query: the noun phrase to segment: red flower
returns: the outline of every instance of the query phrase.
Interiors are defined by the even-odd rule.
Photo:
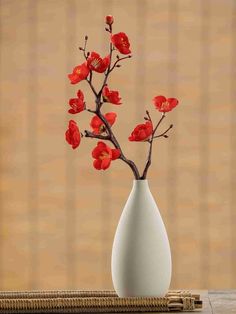
[[[75,84],[81,81],[82,80],[86,79],[89,73],[89,70],[87,66],[87,64],[86,62],[82,64],[77,66],[74,68],[72,73],[68,75],[69,80],[70,78],[71,84]]]
[[[112,25],[114,21],[114,17],[111,15],[107,15],[109,16],[106,16],[105,20],[106,24],[111,25]]]
[[[149,121],[148,120],[145,124],[141,124],[137,125],[133,131],[132,132],[128,139],[131,141],[144,141],[148,139],[149,139],[152,134],[153,130],[153,126],[151,122]]]
[[[92,127],[94,135],[95,134],[100,134],[104,132],[105,131],[105,127],[103,122],[102,121],[98,116],[94,116],[91,121],[90,124],[91,128]],[[111,126],[113,125],[116,119],[117,115],[116,113],[112,112],[108,113],[107,112],[104,116],[110,125]]]
[[[105,72],[105,71],[108,67],[110,63],[110,57],[108,56],[103,59],[102,59],[98,53],[94,52],[93,51],[87,60],[87,64],[90,70],[97,71],[95,72],[101,73]]]
[[[69,109],[68,112],[72,114],[75,114],[80,112],[84,110],[85,108],[84,96],[82,91],[80,90],[78,90],[77,94],[77,98],[73,98],[69,100],[69,104],[72,109]]]
[[[110,90],[109,89],[106,85],[103,89],[102,93],[104,101],[107,102],[118,105],[122,104],[121,103],[121,96],[120,98],[119,93],[118,91],[114,91]]]
[[[129,50],[130,46],[129,40],[126,34],[122,32],[115,34],[111,36],[111,40],[114,45],[121,54],[127,54],[131,53],[130,48]]]
[[[74,120],[70,120],[69,122],[68,129],[65,134],[66,141],[71,145],[73,149],[77,148],[80,144],[81,139],[81,135],[78,127],[76,122]]]
[[[106,170],[110,165],[111,161],[116,159],[120,157],[120,150],[118,149],[112,149],[107,145],[103,142],[102,141],[98,142],[96,147],[93,149],[92,153],[92,157],[95,159],[93,163],[94,168],[98,170]]]
[[[156,96],[155,98],[154,96],[153,102],[156,108],[157,109],[161,112],[168,112],[172,110],[172,109],[178,105],[178,100],[175,98],[167,98],[163,96]]]

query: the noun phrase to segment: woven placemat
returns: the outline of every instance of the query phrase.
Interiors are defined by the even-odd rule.
[[[188,291],[169,291],[166,296],[161,298],[157,297],[137,297],[119,298],[114,291],[80,291],[76,290],[68,291],[56,291],[33,291],[11,292],[0,292],[0,313],[4,313],[8,314],[13,313],[110,313],[133,312],[159,312],[182,311],[191,311],[202,308],[202,302],[200,299],[200,295],[192,294]]]

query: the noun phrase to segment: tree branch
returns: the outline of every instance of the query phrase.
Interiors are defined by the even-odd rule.
[[[103,103],[101,100],[102,92],[103,89],[106,84],[108,77],[111,72],[115,67],[119,61],[130,57],[130,56],[122,58],[116,61],[112,67],[111,68],[112,54],[114,49],[112,43],[110,43],[110,63],[107,70],[105,74],[105,77],[101,88],[98,94],[92,83],[92,71],[90,71],[90,77],[86,79],[95,97],[96,109],[96,110],[87,109],[88,112],[96,114],[101,120],[103,123],[107,132],[107,135],[95,134],[87,130],[85,130],[85,137],[95,138],[103,140],[108,140],[113,144],[115,148],[119,149],[120,153],[120,157],[118,157],[122,160],[129,166],[133,173],[136,180],[140,179],[140,175],[138,169],[136,165],[133,161],[128,159],[124,154],[121,148],[119,143],[114,134],[109,123],[103,115],[101,111],[101,107]],[[112,27],[110,24],[109,32],[112,34]]]
[[[105,126],[108,133],[109,139],[113,144],[115,147],[116,148],[120,150],[120,156],[119,158],[125,162],[131,169],[133,173],[136,180],[140,179],[140,175],[138,169],[136,165],[133,161],[126,158],[122,150],[120,145],[113,132],[109,123],[106,119],[102,114],[99,107],[99,109],[96,111],[96,115],[101,119]]]

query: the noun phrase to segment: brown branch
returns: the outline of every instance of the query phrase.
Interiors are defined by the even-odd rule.
[[[107,132],[106,136],[99,134],[94,134],[91,132],[86,130],[85,133],[85,137],[96,138],[104,140],[109,140],[115,147],[116,148],[120,150],[120,157],[118,157],[122,160],[129,166],[133,173],[136,180],[140,179],[140,175],[137,167],[133,161],[126,158],[121,148],[119,143],[114,134],[109,123],[103,115],[101,111],[101,107],[102,103],[101,99],[103,87],[105,86],[109,75],[111,72],[111,62],[112,58],[113,46],[111,42],[110,45],[110,63],[107,70],[102,86],[99,92],[100,93],[97,93],[93,85],[92,80],[92,74],[90,70],[90,77],[86,79],[95,97],[96,106],[96,110],[87,109],[88,112],[96,114],[102,121],[105,127]],[[110,25],[110,31],[112,34],[112,28]]]
[[[163,113],[159,121],[154,129],[152,133],[151,138],[148,142],[150,144],[147,160],[143,173],[140,179],[144,180],[145,178],[146,180],[148,170],[151,164],[152,151],[153,145],[153,140],[156,132],[159,126],[165,117],[165,113]]]
[[[116,67],[120,66],[118,63],[123,60],[131,58],[131,55],[126,56],[121,58],[117,55],[117,60],[111,66],[113,52],[115,49],[112,43],[110,41],[110,54],[109,52],[110,61],[109,65],[105,73],[105,77],[100,90],[97,92],[92,82],[92,78],[93,74],[91,70],[90,71],[89,78],[86,79],[95,97],[96,109],[94,110],[86,108],[87,111],[96,115],[103,122],[107,135],[99,134],[95,134],[90,131],[86,130],[84,132],[85,137],[93,138],[110,141],[114,146],[115,148],[119,149],[120,153],[119,159],[123,160],[130,168],[132,171],[136,180],[142,180],[146,179],[148,170],[151,164],[152,151],[153,147],[153,139],[161,137],[169,137],[165,134],[174,126],[172,125],[162,133],[155,136],[155,134],[159,126],[165,117],[165,113],[163,113],[160,119],[154,129],[151,135],[151,138],[147,141],[150,145],[147,159],[145,167],[143,171],[142,176],[140,176],[138,169],[135,163],[131,160],[127,159],[123,152],[117,139],[115,136],[109,123],[103,115],[101,109],[103,103],[101,99],[103,89],[107,82],[108,78],[110,74]],[[84,48],[79,47],[83,52],[84,56],[87,61],[89,53],[86,54],[86,47],[88,38],[89,37],[85,36]],[[151,117],[148,111],[146,111],[147,116],[143,119],[148,120],[152,123]],[[112,35],[112,25],[109,25],[109,29],[105,29]]]
[[[130,55],[129,55],[121,58],[120,58],[117,60],[116,61],[113,65],[110,70],[110,74],[113,70],[117,65],[120,61],[133,57]]]
[[[113,144],[115,148],[119,149],[120,153],[120,155],[119,159],[123,160],[130,168],[132,171],[136,180],[140,179],[140,175],[138,169],[136,165],[133,161],[128,159],[124,154],[121,148],[119,143],[114,134],[109,123],[103,115],[101,111],[101,105],[104,103],[101,101],[102,91],[103,89],[111,72],[117,64],[118,59],[111,68],[112,54],[114,49],[112,43],[110,43],[110,63],[107,70],[105,74],[105,77],[101,88],[98,94],[92,83],[92,71],[90,71],[90,77],[86,79],[95,97],[96,106],[96,110],[87,109],[88,112],[96,114],[101,120],[103,123],[107,132],[107,135],[95,134],[87,130],[85,130],[85,137],[95,138],[104,140],[108,140]],[[118,60],[122,60],[131,57],[129,56],[130,57],[125,57]],[[110,33],[112,33],[112,27],[110,24]]]
[[[91,113],[94,113],[95,115],[96,111],[88,108],[86,108],[86,109],[87,111]]]
[[[108,78],[110,74],[118,64],[121,61],[128,58],[131,58],[131,55],[120,58],[114,62],[113,66],[111,66],[113,50],[114,51],[115,49],[112,43],[110,41],[110,50],[109,55],[110,59],[110,63],[105,74],[105,77],[101,88],[98,94],[99,98],[99,103],[98,107],[101,108],[102,103],[101,102],[101,97],[103,89],[107,83]],[[112,25],[109,25],[108,33],[109,32],[112,36]]]
[[[95,89],[92,83],[92,76],[91,74],[89,79],[86,78],[86,80],[88,83],[90,87],[93,92],[94,95],[96,99],[98,98],[98,94]],[[92,72],[91,70],[90,72]]]
[[[83,54],[86,61],[88,58],[89,52],[87,55],[86,53],[86,49],[88,38],[87,34],[85,37],[84,47],[82,48],[83,47],[79,47],[79,50],[83,51]]]
[[[120,145],[117,140],[113,132],[109,123],[106,119],[102,114],[99,107],[99,109],[96,112],[96,114],[103,122],[105,126],[108,133],[109,139],[113,144],[115,147],[116,148],[120,150],[120,154],[121,154],[119,158],[125,162],[131,169],[134,175],[136,180],[140,179],[140,175],[138,169],[136,165],[133,161],[126,158],[122,150]]]
[[[169,130],[173,128],[173,124],[171,124],[168,129],[167,129],[162,133],[158,135],[153,137],[153,139],[161,137],[168,137],[166,134]]]
[[[110,68],[111,70],[111,65],[113,49],[113,45],[110,41],[110,50],[109,55],[110,61],[109,65],[105,74],[105,77],[101,88],[98,94],[99,102],[99,104],[97,104],[97,109],[101,108],[102,103],[101,102],[101,98],[103,89],[106,84],[110,73],[111,73]],[[109,29],[111,34],[112,34],[112,25],[109,25]]]
[[[87,130],[84,131],[84,136],[86,137],[99,139],[104,140],[110,140],[110,136],[98,134],[95,134]]]
[[[146,110],[146,113],[148,118],[145,119],[148,119],[151,123],[152,121],[150,114],[148,110]],[[144,116],[144,118],[145,118],[145,117]]]
[[[107,83],[108,78],[110,74],[114,69],[114,68],[118,66],[117,64],[121,61],[128,58],[131,58],[131,55],[121,58],[119,58],[113,65],[111,68],[110,65],[106,74],[105,73],[105,78],[101,89],[100,92],[101,95],[102,93],[102,91],[105,86]],[[111,59],[113,49],[109,50],[111,51],[110,54],[110,61]]]
[[[106,119],[102,114],[99,108],[97,111],[89,110],[87,109],[88,112],[94,113],[101,119],[104,124],[105,127],[108,134],[106,135],[99,134],[95,134],[87,130],[84,131],[85,135],[85,137],[94,138],[103,140],[107,140],[111,142],[114,146],[115,148],[119,149],[121,155],[120,155],[119,159],[123,160],[131,169],[133,173],[136,180],[140,179],[140,175],[138,170],[137,167],[134,162],[126,158],[114,134],[109,123]]]

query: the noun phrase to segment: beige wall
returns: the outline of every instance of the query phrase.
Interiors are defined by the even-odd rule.
[[[115,17],[114,31],[124,31],[129,35],[132,47],[133,58],[115,72],[111,80],[112,87],[119,89],[123,99],[123,106],[111,108],[119,113],[119,120],[114,128],[126,153],[140,165],[145,162],[146,144],[128,142],[127,137],[135,124],[141,121],[145,108],[152,107],[151,100],[155,94],[173,95],[181,100],[180,107],[167,116],[166,126],[173,121],[175,127],[170,138],[156,143],[150,179],[151,189],[157,201],[168,230],[173,254],[173,273],[172,288],[235,288],[236,277],[235,186],[236,143],[235,138],[235,93],[236,43],[235,34],[236,2],[232,0],[148,0],[138,1],[112,0],[0,0],[1,19],[1,90],[0,123],[1,127],[0,228],[0,289],[64,289],[68,288],[91,289],[111,288],[110,267],[110,255],[113,236],[122,208],[131,188],[132,177],[128,168],[120,162],[114,162],[111,169],[103,174],[92,169],[90,153],[95,141],[86,140],[77,151],[72,151],[64,140],[64,133],[69,117],[67,113],[67,99],[75,93],[77,86],[69,85],[66,75],[82,59],[77,48],[82,42],[85,34],[89,35],[89,48],[105,54],[107,34],[103,30],[103,16],[112,13]],[[82,128],[87,127],[90,118],[87,113],[75,117]],[[93,103],[93,98],[83,81],[80,86],[86,94],[87,103]],[[153,114],[158,118],[158,113],[153,110]]]

